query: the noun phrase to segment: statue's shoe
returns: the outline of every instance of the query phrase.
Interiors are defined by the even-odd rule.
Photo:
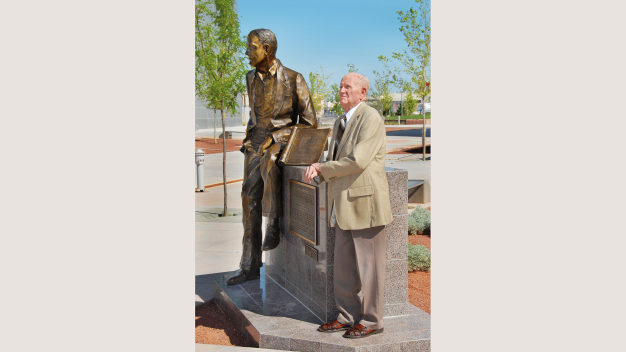
[[[227,280],[227,285],[236,285],[241,284],[247,281],[255,280],[260,278],[260,269],[258,268],[253,268],[255,269],[245,270],[240,270],[240,272],[236,275],[232,277]]]
[[[262,251],[268,251],[274,249],[279,245],[280,241],[280,233],[279,226],[268,226],[266,232],[264,241],[262,247]]]

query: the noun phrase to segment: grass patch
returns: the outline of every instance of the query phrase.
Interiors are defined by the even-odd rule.
[[[422,119],[422,115],[421,114],[419,115],[410,115],[400,116],[401,119]],[[394,119],[397,123],[398,116],[393,116],[395,117],[385,117],[385,120],[389,121],[393,121]],[[431,119],[431,113],[426,113],[426,119]]]

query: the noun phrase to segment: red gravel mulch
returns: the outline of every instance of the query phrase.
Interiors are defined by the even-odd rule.
[[[420,125],[417,126],[419,127],[410,127],[406,128],[394,127],[386,127],[386,132],[389,132],[401,130],[422,129],[421,128],[423,127]]]
[[[232,321],[220,309],[213,300],[196,308],[195,319],[195,343],[232,346],[250,347],[242,335],[235,327]]]
[[[214,154],[223,152],[223,145],[221,137],[217,139],[217,144],[215,144],[213,138],[195,138],[195,149],[201,148],[206,154]],[[242,145],[242,140],[234,139],[226,139],[226,151],[229,152],[235,151],[239,151]]]

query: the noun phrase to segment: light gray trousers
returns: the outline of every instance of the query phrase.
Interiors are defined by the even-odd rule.
[[[383,327],[385,275],[386,233],[385,226],[381,226],[359,230],[342,230],[337,223],[335,227],[334,272],[334,286],[336,303],[339,313],[337,320],[341,323],[351,325],[361,324],[370,329],[379,329]],[[363,300],[357,295],[362,289]]]

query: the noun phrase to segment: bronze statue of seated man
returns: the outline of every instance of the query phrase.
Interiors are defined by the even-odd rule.
[[[254,69],[246,74],[247,91],[250,98],[251,111],[242,149],[244,155],[244,177],[242,189],[243,222],[244,230],[242,254],[240,265],[241,271],[226,282],[230,285],[239,284],[249,280],[258,279],[262,262],[261,252],[275,249],[280,243],[279,219],[282,214],[282,172],[276,162],[289,138],[293,126],[300,128],[317,128],[317,122],[308,87],[302,75],[282,65],[276,57],[277,43],[274,33],[266,29],[257,29],[250,32],[247,38],[247,48],[246,53]],[[262,246],[262,216],[267,217],[267,226],[264,240]]]

